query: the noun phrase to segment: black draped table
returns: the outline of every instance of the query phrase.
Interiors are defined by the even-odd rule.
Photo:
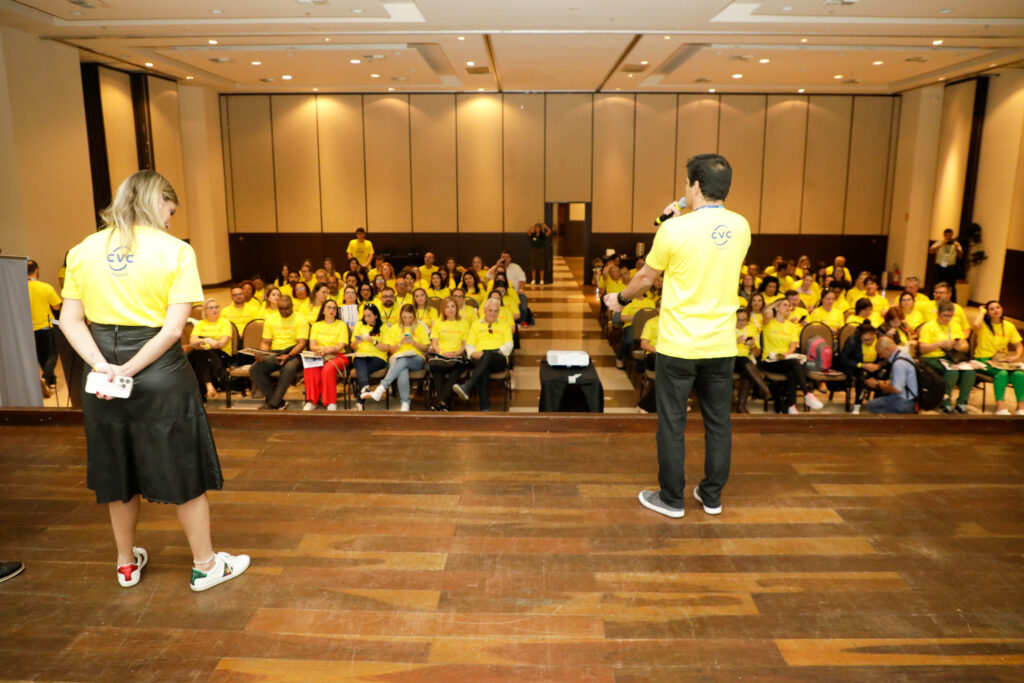
[[[539,404],[539,412],[603,412],[604,397],[603,390],[597,371],[592,362],[586,367],[553,367],[545,360],[540,363],[540,378],[541,388]]]

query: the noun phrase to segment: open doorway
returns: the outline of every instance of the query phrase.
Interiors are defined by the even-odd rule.
[[[590,253],[592,214],[590,202],[546,202],[545,207],[545,221],[554,230],[553,250],[556,255],[566,258],[571,267],[575,266],[586,271],[584,264],[589,263]]]

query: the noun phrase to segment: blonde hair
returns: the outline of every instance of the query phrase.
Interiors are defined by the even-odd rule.
[[[133,174],[123,181],[117,190],[110,206],[99,213],[105,228],[112,228],[107,243],[116,234],[121,247],[133,247],[135,238],[134,226],[139,225],[160,228],[164,227],[160,216],[161,200],[178,205],[177,194],[166,178],[153,170],[142,170]]]

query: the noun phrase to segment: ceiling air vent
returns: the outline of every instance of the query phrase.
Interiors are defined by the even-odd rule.
[[[855,85],[860,84],[860,80],[856,78],[848,78],[841,81],[844,84],[848,84]]]
[[[304,6],[322,6],[328,4],[328,0],[296,0],[297,3]]]
[[[621,69],[621,71],[629,73],[640,73],[646,70],[646,66],[638,64],[625,64]]]
[[[390,79],[397,82],[401,82],[408,81],[408,77],[404,76],[394,76]]]
[[[215,63],[226,63],[232,60],[228,57],[213,57],[208,60]]]
[[[749,62],[753,59],[753,55],[735,55],[729,58],[730,61]]]
[[[923,63],[928,62],[926,58],[918,56],[913,57],[905,58],[905,62],[916,63]]]
[[[473,67],[467,67],[466,70],[467,73],[473,75],[486,75],[490,73],[490,70],[488,66],[475,66]]]
[[[78,7],[85,9],[105,8],[109,8],[109,5],[101,0],[68,0],[69,3]]]
[[[711,78],[701,77],[694,80],[695,83],[707,83],[711,82]]]
[[[274,83],[278,79],[270,77],[272,78],[261,78],[260,81],[266,83]]]

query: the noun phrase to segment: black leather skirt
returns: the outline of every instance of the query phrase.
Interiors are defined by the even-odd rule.
[[[220,490],[224,484],[218,457],[195,375],[181,346],[175,344],[134,378],[133,394],[127,399],[102,400],[83,392],[83,410],[87,444],[87,486],[95,492],[98,503],[127,502],[138,494],[153,502],[181,504],[199,496],[208,490]],[[158,328],[92,324],[91,332],[105,360],[119,365],[129,361],[145,343],[159,332]]]

